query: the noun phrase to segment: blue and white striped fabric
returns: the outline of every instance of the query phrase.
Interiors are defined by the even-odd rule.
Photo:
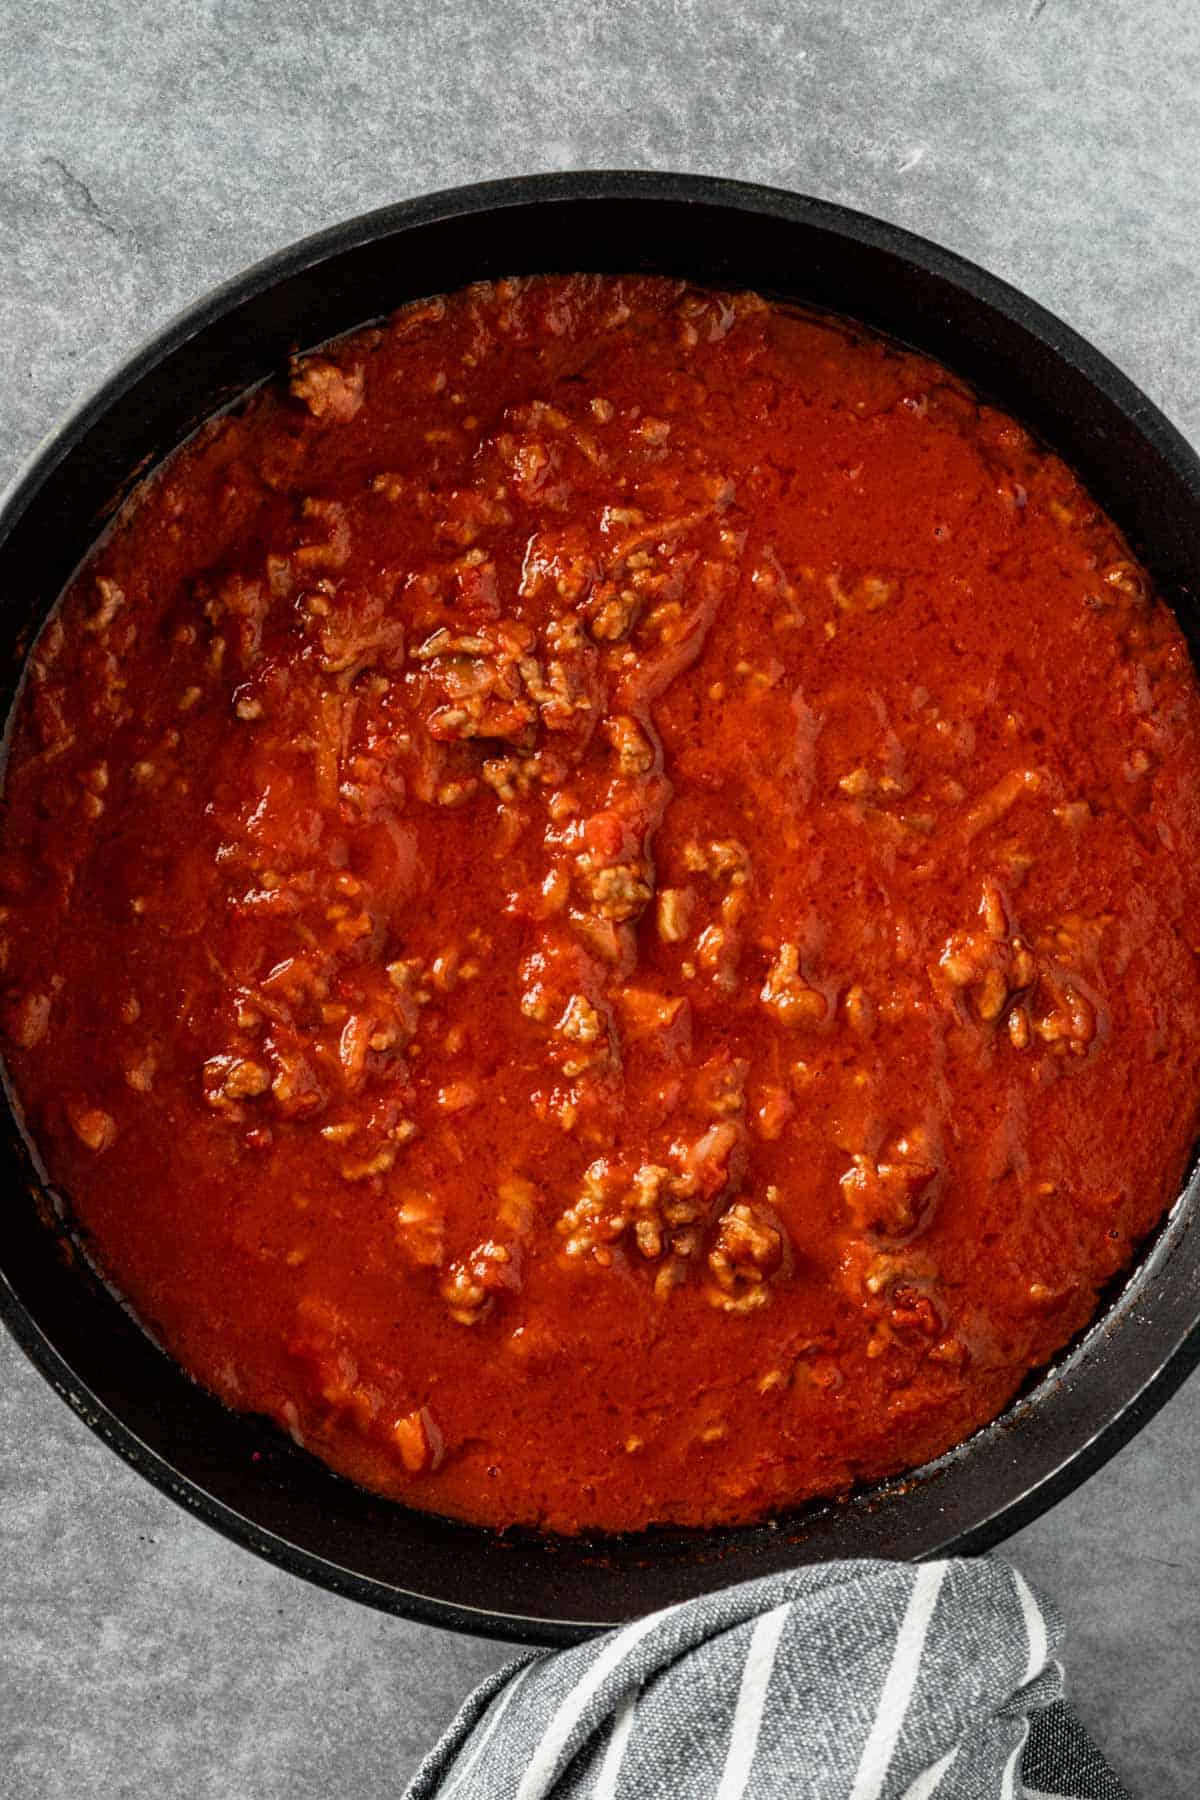
[[[1064,1703],[1059,1620],[1016,1570],[994,1559],[909,1564],[857,1561],[803,1568],[733,1587],[646,1617],[570,1650],[521,1659],[478,1688],[408,1788],[407,1800],[786,1800],[1033,1800],[1046,1795],[1082,1800],[1129,1800]]]

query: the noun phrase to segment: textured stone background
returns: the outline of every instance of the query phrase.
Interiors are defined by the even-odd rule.
[[[1191,0],[659,0],[546,6],[527,0],[126,0],[0,0],[0,479],[134,342],[205,288],[302,233],[399,196],[487,176],[560,167],[652,166],[726,173],[807,190],[890,217],[980,260],[1064,315],[1126,368],[1185,430],[1200,438],[1200,12]],[[295,1800],[392,1794],[471,1684],[505,1657],[503,1648],[386,1619],[303,1586],[218,1539],[141,1483],[60,1406],[6,1339],[0,1345],[0,1794],[7,1800]],[[1191,1796],[1200,1753],[1200,1540],[1193,1477],[1200,1445],[1199,1379],[1113,1465],[1011,1545],[1011,1554],[1055,1595],[1073,1627],[1071,1662],[1079,1708],[1139,1796]]]

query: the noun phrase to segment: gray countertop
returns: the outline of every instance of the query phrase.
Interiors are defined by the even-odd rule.
[[[575,6],[376,0],[8,0],[0,16],[0,474],[5,480],[43,432],[145,333],[215,282],[301,234],[392,199],[453,183],[537,169],[623,166],[691,169],[763,180],[855,205],[928,234],[1015,282],[1080,328],[1142,384],[1184,430],[1200,439],[1200,13],[1189,0],[764,0],[598,0]],[[69,1415],[7,1339],[0,1342],[0,1794],[7,1800],[298,1800],[393,1794],[472,1684],[507,1657],[504,1647],[390,1620],[300,1584],[219,1539],[141,1482]],[[1069,1662],[1078,1708],[1139,1796],[1192,1794],[1200,1745],[1200,1529],[1191,1477],[1200,1448],[1200,1380],[1195,1381],[1105,1470],[1007,1549],[1057,1600],[1071,1627]]]

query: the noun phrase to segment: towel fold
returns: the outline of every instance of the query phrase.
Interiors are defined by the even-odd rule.
[[[987,1558],[911,1565],[862,1560],[811,1566],[735,1586],[645,1617],[563,1652],[525,1655],[478,1688],[409,1785],[409,1800],[785,1800],[1036,1800],[1041,1794],[1079,1800],[1130,1800],[1063,1700],[1060,1620],[1010,1565]]]

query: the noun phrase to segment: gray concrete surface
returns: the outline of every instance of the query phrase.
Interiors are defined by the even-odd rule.
[[[0,479],[137,338],[211,284],[298,235],[370,206],[441,185],[533,169],[626,165],[694,169],[778,182],[883,214],[979,259],[1066,316],[1125,367],[1185,430],[1200,438],[1200,13],[1192,0],[656,0],[561,5],[409,0],[0,0]],[[218,1539],[143,1485],[60,1406],[6,1339],[0,1346],[0,1787],[4,1800],[293,1800],[393,1794],[471,1684],[504,1657],[503,1648],[391,1621],[303,1586]],[[1070,1661],[1079,1708],[1139,1796],[1193,1795],[1200,1756],[1200,1528],[1192,1476],[1200,1449],[1200,1381],[1193,1382],[1110,1468],[1011,1545],[1011,1554],[1056,1596],[1072,1627]]]

